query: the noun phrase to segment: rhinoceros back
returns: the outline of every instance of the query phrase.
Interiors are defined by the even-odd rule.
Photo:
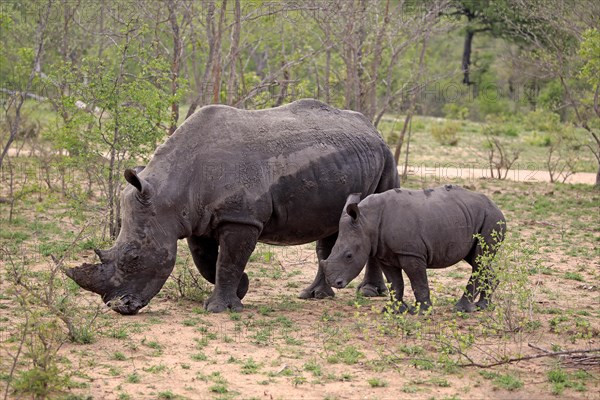
[[[154,176],[166,181],[165,175],[186,181],[179,185],[193,193],[193,201],[201,203],[201,207],[212,215],[211,226],[227,222],[240,222],[254,224],[262,230],[261,241],[280,244],[299,244],[322,238],[336,232],[340,213],[347,194],[361,192],[364,196],[398,186],[397,172],[390,151],[377,131],[361,113],[339,110],[315,100],[300,100],[282,107],[253,111],[242,110],[220,105],[204,107],[187,120],[156,152],[154,158],[143,173],[150,179]]]

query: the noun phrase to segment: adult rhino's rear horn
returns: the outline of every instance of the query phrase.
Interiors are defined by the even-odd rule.
[[[109,282],[115,271],[114,265],[110,264],[91,264],[85,263],[83,265],[65,270],[65,274],[74,281],[81,287],[86,290],[88,290],[98,294],[103,295],[109,290]]]
[[[99,258],[102,263],[107,264],[109,263],[108,251],[98,249],[94,249],[94,252]]]

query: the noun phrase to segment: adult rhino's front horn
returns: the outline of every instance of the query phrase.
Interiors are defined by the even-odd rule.
[[[83,265],[65,270],[66,275],[74,281],[85,290],[89,290],[102,296],[106,293],[108,288],[106,286],[115,272],[115,266],[111,263],[105,263],[105,256],[99,254],[99,251],[96,251],[102,261],[102,264],[94,264],[84,263]]]

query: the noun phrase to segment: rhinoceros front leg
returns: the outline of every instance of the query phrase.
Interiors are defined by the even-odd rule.
[[[218,235],[219,239],[219,250],[216,264],[215,287],[211,296],[206,300],[204,305],[206,310],[210,312],[222,312],[228,309],[235,311],[241,311],[243,307],[238,293],[242,294],[238,289],[244,286],[243,276],[247,282],[247,278],[244,269],[250,256],[256,245],[259,233],[256,227],[246,225],[228,224],[219,229]],[[245,285],[247,291],[247,283]]]
[[[356,290],[366,297],[372,297],[383,296],[387,294],[387,288],[384,281],[380,267],[375,258],[370,257],[366,266],[364,278]]]
[[[387,279],[391,284],[391,288],[392,292],[390,293],[392,304],[384,306],[382,312],[399,313],[409,312],[414,314],[414,308],[405,303],[403,299],[404,291],[404,280],[402,274],[402,269],[398,266],[380,266]]]
[[[318,260],[318,271],[313,283],[299,294],[299,298],[304,299],[315,298],[320,299],[328,297],[334,297],[334,292],[327,283],[326,280],[321,263],[321,261],[328,258],[335,243],[337,238],[337,233],[333,235],[317,241],[316,252]]]
[[[206,237],[192,236],[187,239],[190,250],[195,264],[202,276],[210,283],[215,284],[216,278],[216,270],[219,246],[217,240]],[[237,294],[240,300],[244,298],[248,290],[249,282],[247,274],[244,272],[240,280],[240,283],[237,290]]]

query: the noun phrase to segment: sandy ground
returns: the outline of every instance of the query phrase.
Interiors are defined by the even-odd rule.
[[[207,399],[213,398],[266,399],[546,399],[551,396],[546,374],[557,362],[547,357],[493,368],[485,372],[517,376],[524,386],[510,392],[481,375],[480,369],[466,367],[446,370],[439,363],[431,368],[417,362],[421,359],[436,359],[435,345],[426,334],[422,337],[383,333],[384,317],[379,312],[386,302],[385,298],[365,299],[358,304],[353,288],[338,290],[334,299],[304,301],[295,298],[300,289],[311,282],[316,268],[313,244],[293,247],[260,246],[258,251],[268,255],[269,261],[261,260],[249,264],[247,270],[251,277],[251,289],[244,300],[245,308],[242,313],[205,314],[199,302],[175,299],[167,288],[136,316],[121,316],[102,307],[96,342],[85,345],[65,343],[59,353],[70,361],[62,367],[76,372],[73,380],[85,386],[72,392],[98,399],[163,399],[174,398]],[[526,354],[539,354],[528,343],[548,350],[558,344],[564,349],[599,347],[600,321],[595,317],[592,327],[595,335],[569,343],[564,336],[552,334],[545,328],[504,338],[493,335],[478,342],[468,353],[482,363],[498,359]],[[570,299],[577,298],[578,310],[595,313],[598,305],[598,285],[563,280],[558,277],[536,276],[531,280],[537,291],[536,300],[543,308],[570,309]],[[450,269],[430,272],[430,285],[439,302],[431,319],[417,316],[408,317],[414,323],[420,323],[422,332],[437,330],[440,323],[456,320],[452,305],[464,286],[470,270],[464,262]],[[555,398],[599,399],[600,367],[590,367],[585,392],[567,390]],[[547,260],[546,265],[562,272],[576,270],[576,259],[566,263],[559,255]],[[457,328],[465,334],[482,329],[475,319],[459,319]],[[83,291],[79,297],[83,304],[102,305],[98,296]],[[425,353],[410,355],[399,351],[403,347],[424,349]],[[357,358],[345,359],[342,354],[350,348],[358,352]],[[538,318],[545,327],[554,314]]]
[[[415,165],[409,166],[407,174],[412,177],[429,180],[433,180],[441,182],[452,182],[460,179],[462,183],[464,180],[473,181],[483,178],[497,178],[497,173],[495,170],[493,177],[491,171],[487,169],[476,168],[467,164],[461,167],[455,164],[433,166]],[[539,170],[533,170],[517,169],[508,171],[506,175],[506,179],[519,182],[551,182],[549,171]],[[577,184],[595,184],[596,174],[587,172],[580,172],[569,175],[564,183]],[[399,167],[399,173],[403,174],[403,168]],[[562,178],[557,180],[562,183]],[[503,177],[505,172],[503,171]]]

